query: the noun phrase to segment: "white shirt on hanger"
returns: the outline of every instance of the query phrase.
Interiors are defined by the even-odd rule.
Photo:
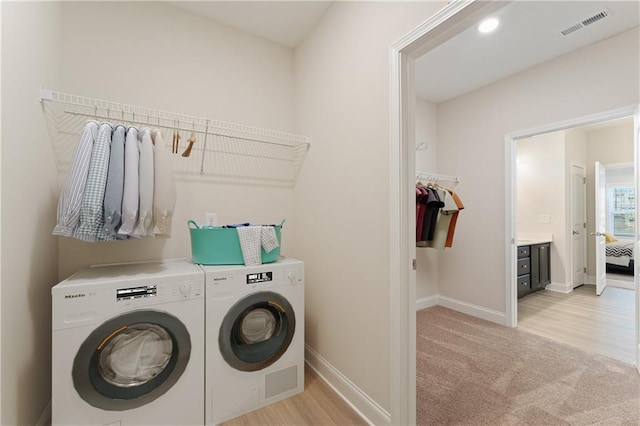
[[[176,201],[176,190],[171,163],[171,157],[164,142],[162,132],[156,129],[152,133],[152,138],[154,145],[154,162],[153,215],[154,227],[153,231],[156,237],[171,237],[172,219]]]
[[[126,137],[125,144],[125,155],[124,184],[122,206],[122,223],[118,231],[118,235],[123,236],[131,235],[135,228],[137,222],[139,205],[139,159],[140,155],[138,139],[138,130],[134,127],[129,127]]]
[[[153,205],[154,183],[154,150],[151,136],[151,132],[149,128],[144,128],[139,132],[140,144],[139,188],[139,210],[138,221],[133,233],[133,237],[153,236],[152,223],[153,225]]]

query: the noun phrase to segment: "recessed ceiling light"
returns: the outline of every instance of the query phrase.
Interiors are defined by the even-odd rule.
[[[499,24],[499,20],[496,18],[488,18],[484,20],[479,24],[478,29],[481,33],[488,33],[493,31],[497,28]]]

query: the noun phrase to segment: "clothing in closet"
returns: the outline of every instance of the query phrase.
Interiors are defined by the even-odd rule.
[[[148,128],[143,128],[140,132],[140,154],[139,177],[139,214],[137,224],[132,236],[136,238],[153,235],[152,229],[153,217],[153,204],[154,172],[153,168],[154,162],[154,157],[153,144],[151,136],[151,130]]]
[[[176,190],[171,165],[171,159],[165,146],[162,134],[159,130],[128,128],[121,124],[115,125],[90,121],[84,126],[80,140],[75,150],[58,204],[57,223],[52,234],[72,237],[88,242],[158,236],[167,237],[171,235],[171,225],[176,199]]]
[[[124,181],[122,208],[122,223],[117,232],[119,238],[127,238],[128,235],[132,234],[137,222],[139,206],[139,158],[140,154],[138,142],[138,130],[134,127],[128,127],[125,143],[125,158]]]
[[[176,189],[171,168],[171,161],[170,154],[166,148],[164,142],[162,132],[158,130],[153,130],[152,137],[155,152],[154,161],[154,186],[153,209],[153,232],[156,237],[169,237],[171,233],[172,216],[175,208],[176,198]]]
[[[452,213],[446,240],[445,247],[452,247],[452,244],[456,225],[459,213],[460,210],[464,209],[464,206],[458,195],[453,191],[451,189],[450,193],[453,199],[457,206],[458,210],[453,212]]]
[[[431,247],[439,249],[443,249],[446,247],[451,247],[459,210],[464,207],[458,195],[451,190],[441,187],[436,184],[429,184],[425,185],[420,182],[416,185],[416,245],[419,247]]]
[[[102,123],[99,128],[92,152],[80,214],[80,224],[75,233],[74,237],[83,241],[90,242],[94,242],[98,240],[106,240],[107,236],[103,230],[104,221],[103,210],[104,195],[107,177],[110,151],[112,127],[109,123]]]
[[[104,198],[104,233],[111,239],[115,239],[117,229],[121,223],[124,177],[124,166],[125,156],[124,152],[125,146],[125,127],[119,124],[113,131],[107,179]]]
[[[87,175],[90,164],[93,148],[99,126],[97,122],[89,121],[84,127],[78,144],[75,149],[69,169],[66,177],[64,186],[60,195],[57,210],[57,223],[53,231],[53,235],[60,235],[68,237],[72,237],[79,225],[80,219],[80,213],[87,179]]]

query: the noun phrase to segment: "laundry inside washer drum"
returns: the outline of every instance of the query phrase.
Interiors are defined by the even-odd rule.
[[[100,353],[98,361],[98,370],[103,379],[114,386],[123,387],[139,386],[154,378],[165,369],[171,359],[173,348],[172,339],[166,330],[158,325],[146,323],[139,323],[131,326],[108,341]]]

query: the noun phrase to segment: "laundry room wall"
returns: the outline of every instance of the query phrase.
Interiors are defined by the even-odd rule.
[[[63,2],[64,17],[62,84],[54,89],[75,94],[285,132],[293,132],[293,50],[225,26],[164,2]],[[244,222],[263,223],[278,223],[283,219],[287,220],[282,232],[283,240],[281,254],[291,256],[295,227],[292,189],[260,185],[243,185],[177,180],[178,195],[171,239],[105,242],[90,244],[67,238],[60,238],[60,277],[64,278],[88,264],[190,256],[190,243],[186,220],[193,219],[202,223],[206,212],[217,212],[219,224]]]
[[[1,244],[2,262],[0,283],[2,296],[0,310],[1,320],[1,351],[0,425],[35,425],[46,412],[51,393],[51,306],[50,289],[57,281],[57,240],[49,233],[55,223],[57,193],[55,167],[38,99],[40,85],[59,85],[61,49],[61,5],[53,2],[2,2],[1,41],[2,68],[1,185],[2,208],[1,229]]]
[[[390,268],[389,233],[390,214],[389,163],[389,46],[445,6],[447,2],[335,2],[295,52],[295,96],[297,132],[313,137],[313,145],[295,191],[296,230],[294,250],[306,263],[306,343],[315,354],[314,359],[324,366],[329,365],[334,385],[349,394],[357,407],[379,415],[372,420],[377,424],[387,421],[390,408],[390,304],[390,287],[400,283],[389,283]]]
[[[416,171],[428,173],[437,173],[437,105],[420,97],[416,97],[415,123],[416,127],[416,145],[424,144],[417,150],[415,155]],[[430,248],[416,248],[416,259],[417,263],[416,274],[416,296],[418,307],[429,303],[430,298],[438,295],[438,260],[440,251]]]
[[[442,258],[439,267],[439,286],[440,294],[472,306],[479,312],[488,313],[498,321],[504,317],[505,305],[505,159],[505,134],[639,103],[639,34],[637,28],[583,48],[447,102],[438,105],[439,152],[438,164],[441,169],[457,170],[462,182],[460,194],[465,202],[464,218],[459,220],[456,232],[457,250]]]
[[[586,132],[587,155],[587,232],[594,232],[595,228],[595,176],[594,165],[595,161],[599,161],[606,165],[612,165],[626,163],[633,164],[634,158],[633,135],[633,119],[628,118],[613,126],[590,130]],[[588,239],[587,250],[587,275],[595,282],[595,240],[592,236]]]

